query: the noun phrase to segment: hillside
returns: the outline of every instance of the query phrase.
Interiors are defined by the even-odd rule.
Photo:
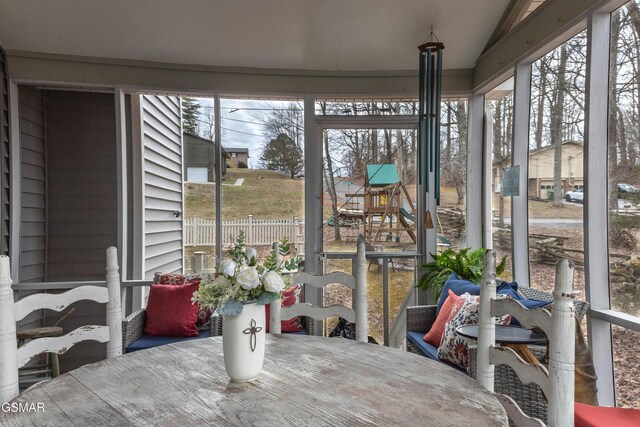
[[[304,217],[304,179],[292,179],[275,171],[247,169],[228,169],[223,181],[222,191],[223,195],[223,220],[241,219],[252,213],[256,219],[277,219],[288,218],[293,216]],[[187,183],[185,187],[185,218],[196,217],[210,219],[215,219],[215,184],[205,184]],[[234,185],[238,179],[245,179],[241,186]]]

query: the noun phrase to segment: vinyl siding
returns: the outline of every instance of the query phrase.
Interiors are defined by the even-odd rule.
[[[48,281],[104,280],[106,263],[106,248],[117,244],[117,175],[115,102],[113,94],[59,91],[45,91],[46,102],[48,186],[48,242],[47,261]],[[60,358],[61,371],[65,372],[106,358],[106,345],[92,342],[83,342],[73,347]],[[66,334],[83,325],[105,325],[105,305],[87,301],[81,301],[74,304],[75,312],[61,324]],[[49,311],[45,324],[51,325],[59,318],[59,314]]]
[[[102,280],[105,274],[105,251],[107,247],[117,244],[117,188],[115,102],[112,94],[57,91],[46,91],[46,102],[48,169],[48,236],[47,265],[49,281],[77,280]]]
[[[35,88],[20,85],[19,90],[20,157],[21,167],[21,214],[22,218],[20,230],[20,283],[46,281],[46,175],[45,108],[43,92]]]
[[[2,254],[9,255],[10,208],[10,165],[9,118],[8,83],[6,62],[6,58],[4,50],[0,48],[0,250]]]
[[[180,102],[179,97],[141,95],[142,113],[143,153],[144,215],[145,226],[144,231],[144,278],[151,279],[155,271],[170,272],[181,272],[183,267],[182,216],[183,209],[182,184],[182,138]],[[179,218],[175,218],[174,212],[180,212]]]

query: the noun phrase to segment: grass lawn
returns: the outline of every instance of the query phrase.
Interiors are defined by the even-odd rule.
[[[242,219],[251,214],[257,219],[281,219],[295,217],[304,218],[304,179],[292,179],[275,171],[247,169],[228,169],[223,181],[222,191],[223,195],[222,211],[224,220]],[[185,187],[185,218],[195,217],[209,219],[215,219],[215,184],[203,184],[187,183]],[[233,185],[239,179],[244,179],[243,185],[239,186]]]

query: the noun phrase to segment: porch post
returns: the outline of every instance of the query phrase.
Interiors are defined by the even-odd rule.
[[[215,213],[215,238],[216,258],[219,262],[222,258],[222,173],[222,162],[226,162],[226,159],[223,159],[222,154],[221,127],[221,119],[220,98],[218,93],[216,93],[214,97],[215,130],[215,166],[216,164],[215,173],[215,192],[216,196]]]
[[[482,208],[483,194],[482,178],[483,162],[483,127],[484,105],[484,95],[478,94],[469,97],[469,114],[468,119],[469,127],[467,147],[466,211],[466,220],[467,246],[473,249],[478,249],[482,247],[482,224],[483,212]]]
[[[519,196],[511,196],[512,209],[511,217],[513,260],[513,277],[520,285],[529,286],[529,252],[528,229],[528,152],[530,101],[531,93],[531,66],[528,62],[517,65],[515,72],[514,93],[514,113],[512,159],[512,166],[519,166]]]
[[[595,13],[589,16],[588,23],[585,111],[584,174],[587,193],[584,203],[585,273],[586,298],[593,309],[610,309],[608,227],[608,178],[607,173],[608,143],[608,108],[610,37],[610,13]],[[597,384],[599,405],[615,406],[611,326],[609,322],[588,316],[589,343],[597,343],[597,346],[590,345],[594,366],[598,375]]]
[[[315,121],[315,97],[307,94],[304,98],[304,148],[305,158],[304,162],[305,176],[305,271],[314,274],[323,274],[320,258],[323,248],[322,217],[322,199],[323,187],[322,170],[323,166],[322,143],[322,130]],[[318,306],[323,306],[323,289],[305,286],[304,293],[305,302]],[[314,322],[314,330],[309,332],[316,335],[321,335],[321,328],[316,328],[315,324],[321,322]]]

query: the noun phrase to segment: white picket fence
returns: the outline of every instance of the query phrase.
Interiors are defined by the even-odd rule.
[[[239,232],[244,231],[247,245],[269,245],[286,237],[290,241],[297,244],[303,240],[303,222],[297,218],[270,220],[255,220],[251,214],[244,219],[235,220],[222,222],[222,245],[229,245],[234,243]],[[185,246],[215,246],[215,220],[210,220],[199,218],[188,218],[184,220]]]

